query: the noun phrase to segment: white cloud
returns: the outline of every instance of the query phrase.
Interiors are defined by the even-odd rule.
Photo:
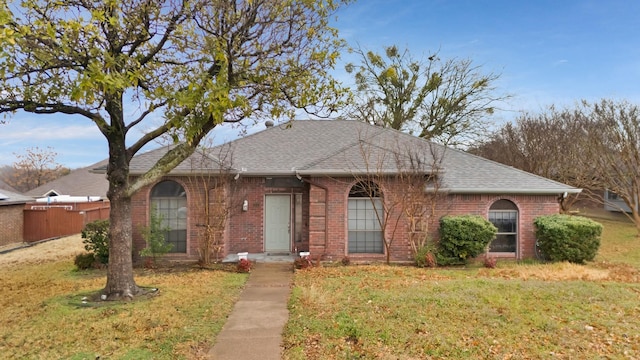
[[[0,134],[0,141],[5,142],[18,142],[25,141],[32,142],[40,140],[48,140],[52,139],[65,140],[95,139],[103,137],[95,125],[79,125],[59,126],[58,123],[52,123],[49,125],[30,126],[21,124],[17,126],[14,121],[2,126],[2,131]]]

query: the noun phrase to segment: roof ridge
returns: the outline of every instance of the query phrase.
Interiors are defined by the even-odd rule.
[[[225,141],[221,144],[210,147],[210,149],[221,147],[225,145],[228,145],[235,142],[240,141],[254,137],[269,131],[276,128],[280,128],[280,130],[284,130],[281,126],[298,121],[319,121],[321,120],[309,119],[293,119],[284,122],[280,124],[275,124],[275,122],[273,126],[266,127],[261,130],[251,133],[242,136],[235,139]],[[268,120],[265,120],[265,124]],[[240,125],[243,126],[245,125]]]

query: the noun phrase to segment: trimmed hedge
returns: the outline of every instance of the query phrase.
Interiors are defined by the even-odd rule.
[[[438,264],[447,265],[465,263],[468,259],[476,257],[486,251],[488,245],[495,237],[498,229],[490,222],[486,219],[477,215],[463,215],[461,216],[445,216],[440,219],[440,237],[439,248],[437,256]]]
[[[594,259],[600,246],[600,238],[602,231],[602,225],[590,219],[584,217],[559,214],[536,217],[534,220],[538,245],[543,254],[551,261],[566,261],[574,263],[583,263]]]

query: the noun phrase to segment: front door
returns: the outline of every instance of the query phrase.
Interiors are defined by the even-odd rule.
[[[291,202],[290,195],[266,195],[265,227],[265,252],[290,252],[291,234]]]

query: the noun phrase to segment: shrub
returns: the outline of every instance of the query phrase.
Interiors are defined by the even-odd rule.
[[[487,246],[495,237],[497,229],[493,224],[481,216],[473,215],[464,215],[462,216],[445,216],[440,219],[440,239],[437,259],[439,264],[448,265],[464,263],[469,259],[477,256],[486,251]]]
[[[349,266],[351,263],[350,257],[348,256],[344,256],[341,260],[341,264],[344,266]]]
[[[418,249],[414,255],[414,259],[416,266],[422,268],[427,267],[432,268],[437,266],[437,262],[435,254],[437,250],[432,246],[423,246]]]
[[[584,217],[559,214],[536,217],[534,220],[538,245],[540,249],[550,261],[566,261],[574,263],[583,263],[594,259],[600,245],[600,238],[602,231],[602,225],[590,219]]]
[[[85,225],[81,233],[85,250],[92,254],[96,260],[102,264],[107,264],[109,257],[109,220],[96,220]]]
[[[151,258],[151,263],[147,262],[146,267],[155,266],[158,258],[171,250],[173,245],[166,242],[165,233],[171,229],[169,227],[162,224],[162,217],[155,212],[151,212],[150,225],[142,228],[142,236],[145,240],[147,246],[139,252],[140,256]]]
[[[486,256],[484,259],[483,264],[485,268],[487,268],[491,269],[496,268],[497,264],[497,259],[494,257]]]
[[[297,269],[306,269],[312,267],[313,265],[311,261],[308,256],[305,256],[297,258],[294,261],[294,267]]]
[[[240,259],[237,264],[237,271],[243,273],[249,273],[253,265],[250,260],[246,259]]]
[[[96,261],[96,259],[93,253],[81,253],[83,254],[78,254],[75,258],[74,263],[79,270],[85,270],[93,268]]]

